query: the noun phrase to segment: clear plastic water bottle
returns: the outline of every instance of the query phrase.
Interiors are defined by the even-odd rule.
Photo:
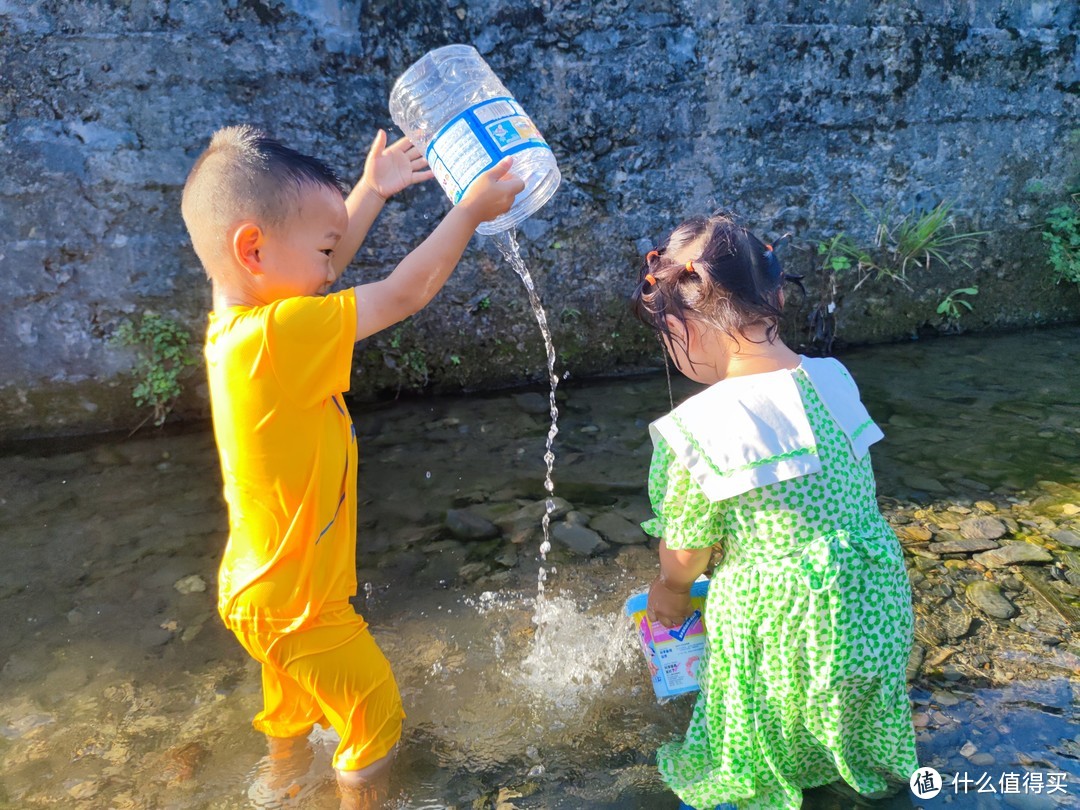
[[[478,176],[509,154],[515,158],[512,171],[526,183],[509,212],[476,228],[480,234],[494,234],[515,226],[536,211],[553,195],[561,180],[555,157],[535,125],[476,50],[468,45],[450,45],[431,51],[406,70],[392,88],[388,105],[393,121],[425,155],[439,183],[455,205]]]

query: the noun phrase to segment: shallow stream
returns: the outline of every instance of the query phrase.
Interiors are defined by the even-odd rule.
[[[647,514],[644,485],[650,450],[646,424],[668,409],[668,385],[661,374],[584,384],[566,380],[560,389],[553,539],[544,604],[535,606],[550,404],[546,390],[353,406],[361,443],[358,604],[395,668],[409,717],[394,776],[397,808],[676,808],[650,764],[656,746],[684,729],[690,700],[657,706],[621,607],[655,571],[655,550],[633,526]],[[50,807],[184,810],[245,808],[263,767],[264,743],[248,724],[260,705],[258,670],[219,623],[214,608],[214,581],[226,526],[213,443],[206,425],[165,432],[17,445],[0,454],[0,808]],[[873,450],[883,508],[908,550],[919,618],[919,645],[910,667],[921,763],[945,774],[947,787],[924,807],[1078,807],[1080,798],[1080,558],[1080,328],[998,336],[973,336],[851,351],[843,356],[888,439]],[[329,758],[334,744],[315,735],[311,768],[288,808],[336,808]],[[972,581],[994,582],[1015,614],[996,618],[970,594]],[[1043,550],[1037,558],[993,560],[955,541],[1001,549],[1020,542]],[[852,805],[820,790],[807,797],[807,808],[840,808]],[[907,793],[879,807],[918,807]],[[676,402],[695,389],[674,380]]]

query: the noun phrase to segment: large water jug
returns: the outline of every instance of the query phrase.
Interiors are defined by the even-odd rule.
[[[561,178],[553,152],[531,120],[473,46],[451,45],[433,50],[409,67],[394,84],[389,99],[390,114],[394,122],[424,154],[440,185],[455,205],[475,179],[507,155],[514,156],[513,172],[526,183],[509,212],[476,228],[480,234],[494,234],[515,226],[541,207],[555,193]]]

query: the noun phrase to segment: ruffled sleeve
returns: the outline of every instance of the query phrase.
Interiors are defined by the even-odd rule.
[[[694,549],[711,547],[721,540],[716,531],[720,502],[710,501],[701,488],[694,480],[689,470],[677,457],[675,452],[663,437],[655,436],[648,483],[649,495],[655,517],[641,524],[647,534],[664,539],[669,549]]]

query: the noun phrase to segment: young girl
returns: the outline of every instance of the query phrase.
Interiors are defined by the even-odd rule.
[[[701,689],[684,741],[665,744],[656,754],[661,775],[685,804],[704,810],[725,802],[740,808],[800,808],[802,789],[839,781],[870,798],[907,781],[917,767],[912,719],[904,680],[913,627],[910,586],[897,539],[878,510],[868,447],[884,436],[863,407],[855,383],[839,361],[798,356],[777,337],[785,277],[773,249],[725,216],[695,217],[676,228],[662,246],[650,252],[633,300],[639,317],[657,331],[676,366],[689,378],[710,386],[649,426],[655,447],[648,483],[655,516],[643,528],[660,539],[660,572],[649,588],[648,615],[666,626],[678,626],[690,612],[690,584],[706,570],[715,547],[722,555],[712,575],[705,613],[709,643],[698,673]]]

